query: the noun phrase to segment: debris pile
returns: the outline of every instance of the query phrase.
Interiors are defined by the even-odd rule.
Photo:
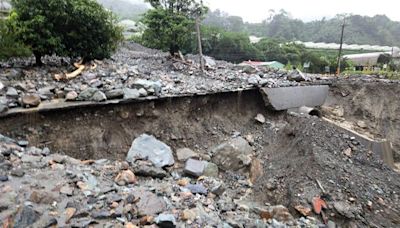
[[[110,227],[296,227],[330,227],[351,225],[396,227],[400,224],[399,211],[400,174],[390,170],[357,142],[326,123],[313,117],[300,117],[288,116],[288,123],[277,134],[274,141],[264,135],[263,131],[255,132],[255,137],[234,135],[210,149],[208,158],[188,148],[174,150],[165,143],[150,135],[143,134],[134,139],[125,161],[99,160],[78,160],[65,155],[52,154],[48,148],[31,147],[27,141],[17,141],[0,135],[0,220],[4,227],[49,227],[53,226],[84,227],[95,225]]]
[[[45,66],[41,67],[31,67],[33,59],[20,59],[7,62],[0,62],[0,113],[14,107],[37,107],[42,102],[57,99],[63,101],[86,101],[99,102],[116,99],[136,99],[149,96],[163,96],[212,93],[224,91],[241,90],[259,86],[275,87],[299,85],[299,82],[289,80],[296,72],[291,73],[283,70],[277,70],[266,68],[240,67],[224,61],[216,61],[209,57],[206,57],[207,68],[205,72],[200,71],[199,64],[194,61],[193,56],[188,56],[186,61],[179,61],[160,51],[148,49],[134,43],[124,43],[112,58],[101,61],[95,61],[85,65],[78,63],[73,67],[66,63],[72,60],[54,57],[48,57],[44,58]],[[34,102],[24,102],[24,96],[35,97]]]

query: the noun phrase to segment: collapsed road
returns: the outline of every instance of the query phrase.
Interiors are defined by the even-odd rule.
[[[400,174],[393,168],[398,161],[399,106],[393,107],[388,97],[398,91],[399,82],[375,78],[341,80],[311,76],[306,81],[288,72],[266,69],[240,68],[225,62],[211,62],[205,75],[200,76],[195,61],[188,63],[175,62],[160,52],[143,48],[135,44],[126,44],[112,59],[97,63],[97,68],[70,81],[55,81],[53,75],[69,68],[51,59],[48,68],[27,68],[22,60],[4,63],[1,94],[4,110],[0,118],[0,220],[4,227],[175,227],[391,227],[400,225]],[[385,139],[389,145],[380,151],[370,147],[368,143]],[[372,92],[381,93],[382,100],[367,95]],[[74,95],[72,101],[64,101]]]

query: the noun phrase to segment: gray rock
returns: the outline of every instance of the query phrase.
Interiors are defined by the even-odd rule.
[[[187,161],[190,158],[197,158],[200,156],[189,148],[181,148],[176,151],[177,159],[178,161],[183,162]]]
[[[7,79],[12,80],[20,80],[22,78],[23,74],[22,70],[13,68],[9,70],[6,75],[5,75]]]
[[[190,175],[192,175],[196,177],[203,175],[205,168],[205,163],[206,162],[193,159],[188,159],[190,160],[187,160],[185,165],[184,172]]]
[[[146,97],[148,95],[148,91],[147,93],[146,89],[142,88],[140,89],[138,90],[140,91],[138,91],[140,95],[140,97]]]
[[[122,89],[115,89],[113,90],[107,91],[105,94],[108,100],[109,99],[119,99],[124,97],[124,90]]]
[[[248,83],[251,85],[258,85],[260,79],[259,76],[255,75],[253,75],[248,78]]]
[[[1,175],[0,173],[0,182],[5,182],[9,180],[8,176],[6,175]]]
[[[36,221],[38,221],[40,217],[40,214],[31,207],[29,206],[23,206],[18,212],[14,220],[14,228],[19,228],[32,227]]]
[[[78,97],[78,96],[77,92],[73,91],[71,91],[67,93],[65,98],[67,102],[68,101],[73,101],[77,99]]]
[[[298,70],[295,70],[288,75],[288,80],[290,81],[294,81],[298,82],[305,81],[306,79],[304,75]]]
[[[131,89],[125,88],[124,90],[123,88],[124,96],[123,98],[126,99],[136,99],[140,97],[140,94],[138,90],[136,89]]]
[[[170,214],[160,214],[159,216],[155,218],[155,221],[158,226],[162,228],[171,228],[176,227],[176,221],[174,215]]]
[[[153,193],[142,189],[140,190],[136,190],[134,193],[135,198],[139,198],[140,199],[136,204],[137,208],[138,206],[138,211],[139,215],[144,215],[142,216],[149,215],[156,215],[166,210],[167,205],[163,199],[163,198],[159,197]]]
[[[355,218],[356,214],[358,214],[358,208],[345,202],[339,201],[341,202],[334,202],[334,207],[338,213],[350,219]]]
[[[162,86],[160,82],[156,82],[148,80],[138,79],[132,84],[132,88],[140,89],[142,88],[146,89],[149,93],[153,93],[157,95],[157,96],[160,95]]]
[[[212,177],[218,177],[219,173],[219,169],[217,165],[211,162],[206,162],[206,163],[203,175],[205,176]]]
[[[15,88],[11,87],[8,87],[6,94],[6,96],[13,98],[18,98],[19,96],[18,92]]]
[[[29,142],[25,140],[21,140],[17,142],[18,145],[22,147],[25,147],[29,145]]]
[[[184,187],[188,189],[194,194],[202,194],[206,195],[208,192],[207,188],[206,188],[201,184],[188,184],[188,185]]]
[[[41,101],[41,97],[37,94],[27,94],[22,97],[22,104],[26,107],[36,107],[40,105]]]
[[[49,98],[52,98],[54,95],[53,90],[54,92],[55,88],[54,86],[48,86],[43,88],[42,88],[38,90],[38,92],[40,95],[41,96]]]
[[[211,192],[216,195],[219,196],[220,196],[224,193],[226,189],[222,183],[218,184],[211,189]]]
[[[252,148],[246,140],[241,137],[239,137],[230,140],[214,148],[212,151],[213,154],[212,161],[219,166],[220,169],[225,170],[231,170],[236,171],[244,167],[248,166],[251,162],[251,155],[253,151]]]
[[[12,169],[10,174],[13,176],[18,177],[23,177],[25,174],[24,170],[20,169]]]
[[[153,136],[148,135],[144,134],[134,140],[130,149],[127,156],[126,161],[133,163],[136,159],[146,159],[152,162],[156,167],[161,168],[166,166],[170,166],[174,164],[174,158],[172,154],[172,151],[170,147],[164,143],[158,140]]]
[[[265,117],[263,117],[265,116],[261,114],[257,114],[257,117],[256,115],[255,120],[262,124],[264,124],[266,121]]]
[[[37,163],[41,161],[42,159],[42,157],[38,156],[31,155],[25,154],[23,154],[21,160],[22,162],[27,163]]]
[[[81,92],[77,98],[77,100],[82,101],[90,101],[95,93],[99,91],[97,88],[90,88],[92,87],[88,88]]]
[[[3,83],[0,81],[0,91],[5,87]]]
[[[100,91],[96,91],[98,92],[95,92],[91,99],[92,101],[99,102],[106,101],[107,99],[106,95],[102,92]]]
[[[8,106],[0,103],[0,114],[3,113],[7,112],[8,110]]]
[[[166,177],[168,173],[161,168],[145,165],[140,165],[135,168],[134,167],[135,175],[140,176],[156,178],[160,178],[161,179]]]

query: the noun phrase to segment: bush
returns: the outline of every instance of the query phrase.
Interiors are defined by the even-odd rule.
[[[17,38],[13,29],[12,23],[11,19],[0,19],[0,60],[9,59],[7,58],[14,57],[21,57],[28,56],[32,55],[28,47],[19,42],[17,42]]]
[[[103,7],[93,0],[50,0],[46,1],[28,0],[14,0],[12,1],[16,15],[16,25],[19,31],[18,38],[25,44],[30,46],[36,58],[36,63],[40,65],[42,56],[54,54],[71,57],[81,57],[85,60],[108,58],[116,48],[119,41],[122,40],[122,29],[116,26],[115,19],[110,12],[106,11]]]

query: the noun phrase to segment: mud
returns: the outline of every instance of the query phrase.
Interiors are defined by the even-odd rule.
[[[325,112],[325,114],[341,122],[347,122],[345,123],[358,132],[363,133],[373,138],[384,139],[388,139],[392,144],[394,151],[395,162],[400,162],[400,115],[400,100],[398,99],[400,92],[400,86],[396,83],[374,82],[375,83],[359,82],[338,82],[332,84],[328,98],[324,106],[329,108],[330,112]]]
[[[243,134],[261,130],[263,128],[253,119],[260,113],[269,117],[270,121],[282,119],[282,113],[266,113],[263,100],[257,89],[250,91],[222,93],[211,95],[168,98],[149,102],[145,101],[133,103],[81,108],[56,110],[40,113],[34,113],[18,114],[0,119],[0,132],[21,140],[28,140],[33,145],[39,147],[48,147],[54,152],[68,155],[81,159],[124,159],[134,139],[141,134],[146,133],[153,135],[170,145],[175,149],[188,147],[206,154],[208,150],[236,132],[240,132]]]

